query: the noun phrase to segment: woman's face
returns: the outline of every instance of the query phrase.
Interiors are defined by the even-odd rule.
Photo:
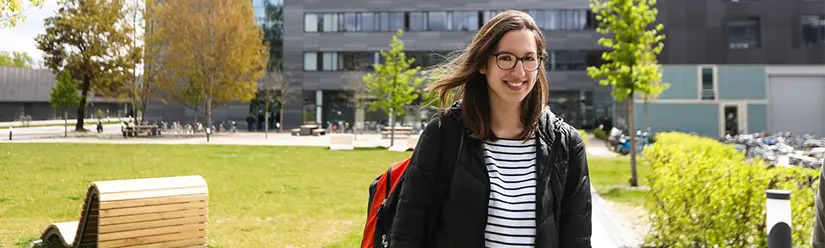
[[[538,72],[538,67],[541,66],[537,49],[536,38],[533,32],[527,29],[509,31],[502,37],[497,46],[489,57],[485,68],[481,69],[480,73],[485,75],[488,83],[488,87],[491,104],[519,104],[528,94],[533,89]]]

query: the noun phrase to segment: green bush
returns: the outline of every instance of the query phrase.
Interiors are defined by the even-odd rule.
[[[659,133],[656,144],[645,149],[644,160],[653,170],[647,178],[651,191],[644,206],[649,212],[651,229],[646,238],[647,245],[658,247],[765,247],[767,243],[765,221],[765,190],[770,189],[780,189],[791,190],[794,246],[801,247],[810,244],[814,212],[813,195],[816,189],[813,180],[819,175],[817,170],[794,168],[780,168],[768,169],[761,161],[747,162],[742,154],[732,147],[711,139],[679,133]]]
[[[603,130],[604,129],[596,128],[598,129],[594,129],[594,136],[599,139],[603,140],[607,140],[608,139],[608,135],[607,131]]]

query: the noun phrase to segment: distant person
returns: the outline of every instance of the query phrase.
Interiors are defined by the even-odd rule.
[[[254,120],[254,118],[251,112],[246,119],[248,132],[252,132],[253,130]]]
[[[821,170],[819,180],[819,184],[817,192],[815,196],[815,201],[816,211],[814,229],[813,236],[812,247],[817,248],[825,248],[825,203],[822,202],[825,200],[825,164],[819,169]]]
[[[102,120],[99,119],[97,125],[97,131],[98,133],[102,133],[103,131],[103,124]]]
[[[389,239],[389,247],[555,247],[566,248],[591,247],[591,197],[588,166],[582,138],[574,128],[552,113],[546,105],[548,94],[547,74],[543,65],[548,57],[544,35],[531,16],[524,12],[511,10],[498,14],[480,29],[465,50],[437,69],[438,76],[428,90],[440,95],[441,106],[453,106],[441,110],[437,118],[425,127],[405,174]],[[444,166],[452,166],[450,181],[443,184],[436,183]],[[461,94],[455,96],[459,101],[453,104],[448,97],[454,89]]]

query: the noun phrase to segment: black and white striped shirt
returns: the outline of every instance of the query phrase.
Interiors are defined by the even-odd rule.
[[[506,139],[500,139],[495,142],[485,142],[483,148],[488,175],[490,179],[490,199],[488,203],[488,218],[485,230],[485,247],[533,247],[536,233],[536,183],[537,185],[535,139],[530,139],[526,141]]]

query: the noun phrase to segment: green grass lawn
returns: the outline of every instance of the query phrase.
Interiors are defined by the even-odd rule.
[[[323,148],[295,147],[185,145],[109,145],[87,144],[0,144],[0,247],[24,246],[38,237],[41,231],[51,223],[78,219],[86,188],[91,181],[188,175],[202,175],[207,181],[210,190],[209,215],[209,247],[358,247],[365,218],[369,183],[392,162],[406,158],[411,153],[398,153],[381,150],[331,151]],[[590,166],[593,185],[609,199],[623,201],[637,201],[641,196],[616,189],[621,185],[626,185],[629,172],[627,157],[614,158],[591,158]],[[640,166],[640,176],[648,170]]]
[[[591,182],[602,197],[608,200],[628,203],[639,206],[643,204],[648,191],[637,189],[630,189],[630,167],[629,156],[621,156],[613,158],[595,157],[588,157],[591,178]],[[650,168],[642,163],[637,156],[637,172],[638,182],[640,186],[645,186],[645,178],[650,172]]]
[[[388,152],[384,150],[329,151],[322,148],[296,147],[156,145],[91,145],[69,144],[0,144],[0,247],[8,247],[29,242],[52,222],[77,220],[87,186],[91,181],[201,174],[207,181],[210,195],[209,210],[209,247],[323,247],[330,244],[339,247],[356,247],[364,224],[369,184],[379,174],[385,171],[391,162],[404,159],[409,153]]]

